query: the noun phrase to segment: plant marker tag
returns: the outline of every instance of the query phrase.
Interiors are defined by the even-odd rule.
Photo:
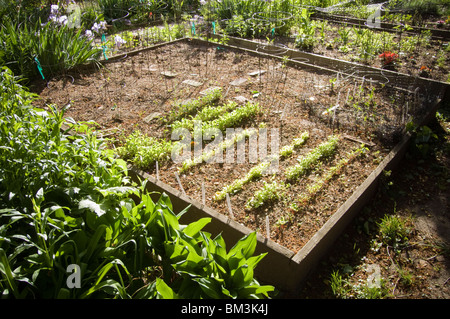
[[[104,44],[102,45],[103,49],[103,54],[105,59],[108,60],[106,53],[106,44]],[[106,38],[105,34],[102,34],[102,37],[101,42],[104,43],[106,42]]]
[[[215,22],[212,22],[213,32],[213,34],[216,34],[216,26]]]
[[[275,29],[274,27],[271,31],[272,33],[272,37],[274,37],[275,33]]]
[[[270,227],[269,220],[269,216],[267,215],[265,219],[266,225],[266,236],[269,240],[270,238]]]
[[[45,79],[45,78],[42,71],[43,71],[43,70],[39,61],[36,56],[34,59],[37,64],[37,67],[40,74],[43,80]]]
[[[230,198],[228,193],[227,192],[226,197],[227,204],[229,211],[230,216],[233,220],[234,218],[234,216],[232,210]]]
[[[195,25],[196,24],[192,23],[191,31],[192,35],[196,35]]]
[[[175,172],[175,176],[179,185],[181,190],[182,190],[183,195],[187,196],[181,183],[179,176],[177,172]]]

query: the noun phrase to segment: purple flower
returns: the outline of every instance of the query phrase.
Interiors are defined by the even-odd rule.
[[[58,13],[59,7],[58,5],[51,5],[51,15],[56,15]]]
[[[120,47],[121,45],[126,43],[127,42],[118,35],[117,34],[114,38],[114,41],[117,47]]]
[[[85,36],[92,40],[94,37],[93,32],[90,30],[86,30],[85,32]]]

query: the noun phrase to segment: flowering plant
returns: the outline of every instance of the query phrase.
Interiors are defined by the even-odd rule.
[[[393,62],[398,58],[398,54],[389,51],[385,51],[385,52],[379,55],[379,57],[383,59],[384,65],[387,65]]]

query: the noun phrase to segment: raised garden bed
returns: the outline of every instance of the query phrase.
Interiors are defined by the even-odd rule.
[[[350,210],[357,211],[368,188],[373,189],[373,183],[404,147],[403,128],[413,115],[422,118],[442,93],[436,83],[417,89],[410,86],[397,88],[391,81],[385,84],[385,77],[337,75],[336,70],[297,61],[294,55],[289,62],[273,56],[270,47],[263,53],[251,52],[249,48],[242,50],[233,47],[196,40],[184,39],[105,61],[105,68],[80,70],[49,82],[35,84],[35,91],[41,95],[40,108],[52,102],[60,106],[71,105],[65,115],[79,121],[95,121],[100,135],[111,137],[111,147],[121,147],[130,143],[129,136],[138,129],[143,135],[137,135],[136,154],[125,153],[123,148],[118,151],[140,170],[139,175],[151,178],[153,182],[150,188],[164,191],[179,199],[178,206],[194,203],[193,213],[186,218],[201,218],[204,213],[216,218],[215,230],[240,234],[253,230],[258,231],[263,250],[271,250],[265,261],[265,265],[279,265],[292,273],[287,275],[281,267],[278,275],[266,267],[261,267],[260,273],[263,280],[279,284],[280,288],[293,289],[316,259],[316,246],[324,248],[336,235],[329,235],[334,226]],[[142,161],[146,154],[138,152],[162,141],[170,143],[170,133],[177,119],[190,119],[183,112],[193,105],[197,105],[191,116],[197,116],[210,105],[214,111],[228,104],[226,111],[216,116],[225,122],[225,116],[252,104],[259,107],[256,113],[248,112],[240,120],[231,122],[233,128],[254,129],[258,135],[266,127],[269,133],[268,145],[272,141],[271,128],[278,134],[280,147],[274,150],[269,148],[268,155],[280,155],[278,169],[272,174],[250,174],[263,160],[251,162],[249,156],[252,144],[245,139],[246,155],[241,164],[236,157],[232,163],[200,163],[183,171],[181,163],[174,163],[169,156],[158,158],[158,164],[154,161]],[[276,185],[285,185],[271,200],[258,207],[250,202],[265,184],[272,185],[266,189],[273,190]],[[235,185],[240,180],[242,185],[225,196],[219,196],[227,185]],[[208,101],[205,89],[220,88],[218,96]],[[157,139],[144,146],[145,135]],[[194,153],[197,141],[193,140],[191,145]]]

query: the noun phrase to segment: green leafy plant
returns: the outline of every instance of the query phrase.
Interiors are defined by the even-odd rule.
[[[316,182],[312,184],[307,186],[307,193],[299,195],[299,203],[305,204],[314,199],[317,195],[331,180],[342,172],[345,167],[359,156],[363,156],[368,150],[363,144],[362,146],[354,150],[348,154],[343,158],[334,166],[328,169],[326,174]]]
[[[327,141],[323,142],[305,156],[298,159],[299,163],[293,166],[288,167],[285,173],[288,180],[293,180],[297,179],[308,171],[319,161],[333,155],[336,149],[339,140],[339,136],[333,136],[335,135],[329,137]]]
[[[294,139],[291,144],[285,146],[280,150],[279,155],[280,153],[280,158],[285,158],[291,156],[295,150],[297,148],[305,144],[309,138],[309,133],[307,132],[303,132],[300,137]]]
[[[208,122],[218,118],[222,116],[228,112],[235,110],[238,106],[238,104],[232,101],[229,101],[223,105],[217,106],[207,106],[203,108],[194,116],[190,118],[183,118],[172,123],[171,127],[172,131],[180,128],[184,128],[188,129],[192,131],[194,128],[194,122],[197,121]]]
[[[203,151],[199,158],[188,159],[182,162],[182,166],[177,170],[181,173],[184,172],[195,166],[201,164],[199,163],[207,162],[216,155],[222,152],[240,141],[257,133],[257,131],[253,129],[246,129],[241,132],[234,135],[230,138],[228,138],[221,142],[214,148],[208,151]]]
[[[202,130],[204,131],[210,128],[217,129],[223,131],[227,128],[230,128],[240,124],[258,114],[261,110],[261,109],[258,103],[247,102],[244,106],[238,108],[228,113],[223,114],[218,118],[208,122],[203,122]]]
[[[215,88],[210,90],[206,95],[200,98],[186,101],[184,102],[177,101],[173,106],[174,110],[169,114],[168,121],[170,122],[181,119],[186,116],[191,115],[202,109],[204,107],[210,105],[215,102],[221,99],[222,95],[222,88]]]
[[[268,202],[276,201],[282,198],[287,187],[287,185],[283,183],[279,183],[275,181],[270,183],[264,182],[263,187],[259,190],[255,192],[254,196],[247,201],[245,208],[248,209],[255,209],[260,207]]]
[[[220,191],[215,194],[214,199],[218,201],[225,199],[226,194],[233,194],[241,190],[244,185],[261,177],[270,165],[270,161],[265,161],[267,162],[262,162],[251,169],[249,171],[245,176],[232,182],[231,184],[227,185]]]
[[[138,167],[143,169],[149,167],[157,161],[162,162],[167,161],[170,157],[175,143],[171,141],[167,141],[163,139],[159,139],[145,135],[138,130],[127,137],[123,146],[117,148],[117,154],[124,159],[129,161]]]
[[[312,49],[316,42],[315,31],[317,26],[310,18],[311,13],[307,9],[303,9],[301,13],[298,17],[298,33],[295,40],[295,44],[297,48],[308,50]]]
[[[408,220],[400,218],[398,215],[385,215],[378,224],[380,237],[383,243],[394,247],[395,250],[406,244],[410,235],[412,231],[412,228],[408,226]]]

